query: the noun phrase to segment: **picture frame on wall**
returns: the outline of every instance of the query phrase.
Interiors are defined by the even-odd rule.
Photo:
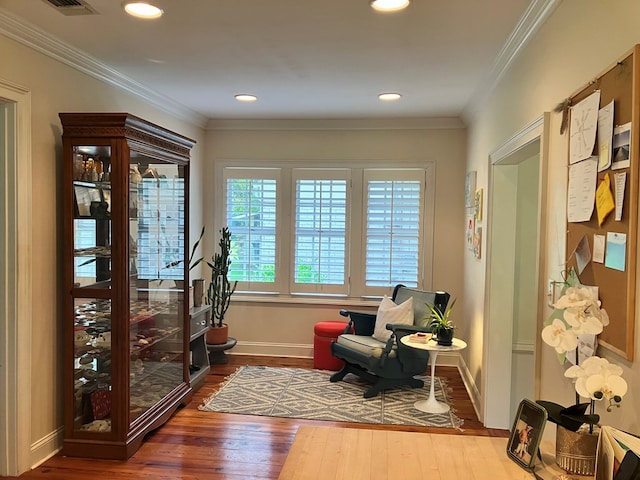
[[[467,208],[466,225],[466,239],[467,249],[472,252],[474,251],[475,224],[475,217],[473,211]]]
[[[520,403],[512,427],[507,445],[507,455],[516,463],[522,467],[529,470],[533,468],[537,455],[539,446],[547,419],[547,411],[540,405],[528,399],[523,399]]]
[[[481,258],[482,234],[482,227],[478,226],[476,226],[475,231],[473,238],[473,247],[474,257],[478,260],[482,259]]]
[[[474,196],[474,212],[476,221],[482,221],[483,217],[483,189],[481,188],[476,190]]]
[[[471,171],[467,173],[465,179],[465,207],[470,208],[474,207],[477,176],[477,171]]]

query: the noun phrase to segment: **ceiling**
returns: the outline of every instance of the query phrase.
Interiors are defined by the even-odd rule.
[[[121,86],[167,108],[188,113],[201,121],[216,119],[323,119],[460,117],[472,107],[482,93],[490,89],[530,35],[546,16],[551,0],[414,0],[405,11],[382,14],[370,8],[367,0],[154,0],[165,12],[162,18],[151,22],[126,16],[119,0],[83,0],[97,13],[88,15],[65,15],[46,0],[0,0],[0,33],[27,44],[98,77]],[[381,102],[376,95],[392,90],[404,96],[397,102]],[[250,93],[258,96],[258,102],[242,103],[233,99],[236,93]]]

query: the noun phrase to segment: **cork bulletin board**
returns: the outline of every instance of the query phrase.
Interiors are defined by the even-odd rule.
[[[570,105],[574,106],[597,90],[600,91],[600,109],[614,100],[614,127],[631,123],[628,167],[614,170],[610,167],[597,173],[597,186],[609,173],[612,193],[616,195],[614,177],[616,173],[626,172],[622,217],[617,222],[613,211],[600,226],[595,208],[589,221],[567,222],[567,268],[573,267],[578,273],[575,251],[581,241],[587,240],[592,256],[594,252],[594,236],[622,238],[626,235],[623,270],[610,267],[611,263],[588,262],[579,276],[581,284],[598,286],[600,299],[610,318],[610,323],[599,336],[599,345],[615,352],[628,360],[633,360],[634,348],[638,206],[638,158],[640,115],[639,95],[640,73],[640,45],[635,46],[586,86],[570,97]],[[592,155],[599,155],[598,137]]]

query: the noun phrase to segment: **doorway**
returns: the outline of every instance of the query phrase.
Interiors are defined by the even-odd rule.
[[[523,398],[535,398],[539,387],[536,380],[536,341],[539,319],[544,307],[544,283],[542,279],[545,235],[543,217],[546,206],[546,137],[544,133],[548,126],[548,114],[545,114],[490,155],[487,254],[483,370],[484,425],[491,428],[510,429],[518,405]]]
[[[27,90],[0,80],[0,181],[2,185],[0,223],[0,254],[4,260],[0,264],[0,476],[17,476],[31,468],[31,422],[31,316],[32,312],[31,291],[31,248],[32,244],[31,181],[31,129],[30,94]]]

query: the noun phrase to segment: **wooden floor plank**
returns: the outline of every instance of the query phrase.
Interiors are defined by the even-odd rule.
[[[93,477],[112,480],[148,479],[163,480],[218,480],[278,479],[299,428],[303,426],[339,427],[345,429],[342,438],[365,435],[367,430],[400,431],[506,437],[509,431],[486,429],[478,419],[457,369],[453,367],[438,367],[437,373],[447,384],[456,415],[464,422],[461,430],[426,427],[383,425],[371,425],[230,414],[199,411],[197,407],[210,397],[237,368],[243,365],[260,365],[280,367],[313,368],[312,359],[228,355],[229,363],[225,365],[215,365],[207,376],[203,387],[195,393],[189,404],[179,410],[165,425],[148,435],[140,449],[127,461],[92,460],[56,455],[37,468],[22,475],[20,479],[83,480]],[[364,472],[377,462],[374,449],[370,442],[369,449],[358,450],[349,440],[330,442],[327,457],[354,458],[360,461]],[[340,461],[335,470],[336,478],[340,478]]]
[[[427,479],[465,480],[477,478],[485,478],[493,480],[529,480],[531,475],[508,458],[505,451],[507,440],[503,438],[421,433],[364,429],[348,430],[332,427],[301,427],[278,480],[366,480],[420,480]],[[343,456],[340,448],[332,448],[332,441],[340,436],[340,432],[344,432],[343,438],[350,442],[357,455]],[[338,475],[334,475],[333,470],[325,471],[321,467],[337,463],[341,464]],[[300,469],[289,469],[289,464],[306,465]],[[313,449],[298,448],[298,445],[313,445]],[[481,477],[473,476],[481,470]],[[434,458],[434,463],[425,463]],[[303,455],[304,459],[296,458]]]

